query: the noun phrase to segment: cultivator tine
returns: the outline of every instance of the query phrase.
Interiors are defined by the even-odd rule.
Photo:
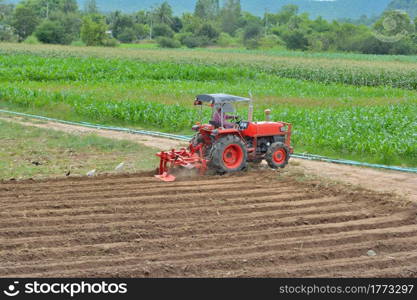
[[[156,154],[160,159],[160,164],[159,168],[158,173],[155,177],[163,181],[168,182],[176,181],[176,177],[169,172],[174,169],[183,168],[190,170],[193,169],[200,169],[200,174],[204,174],[207,165],[205,160],[199,154],[188,150],[183,148],[178,151],[174,149],[170,151],[166,152],[163,151]]]
[[[172,182],[176,180],[176,177],[174,175],[170,174],[169,174],[166,172],[165,172],[161,175],[155,175],[155,177],[165,182]]]

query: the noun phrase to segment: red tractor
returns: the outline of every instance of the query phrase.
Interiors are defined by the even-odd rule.
[[[190,142],[188,149],[175,150],[157,153],[160,158],[160,164],[157,177],[164,181],[174,181],[176,177],[170,173],[171,169],[182,167],[199,170],[199,174],[204,174],[209,168],[219,174],[238,172],[246,169],[249,162],[260,163],[264,158],[271,168],[285,168],[294,149],[290,146],[291,134],[291,124],[283,122],[269,122],[269,110],[265,110],[266,122],[252,122],[253,108],[252,99],[224,94],[206,94],[196,96],[194,105],[202,107],[206,104],[213,109],[212,120],[207,124],[197,123],[192,129],[197,132]],[[249,104],[248,121],[244,121],[237,116],[226,115],[235,111],[234,104],[243,103]],[[229,123],[227,119],[233,119],[234,123]]]

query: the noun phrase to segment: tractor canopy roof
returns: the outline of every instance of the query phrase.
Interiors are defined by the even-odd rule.
[[[224,94],[201,94],[203,95],[198,95],[196,98],[197,101],[204,102],[208,102],[212,104],[223,104],[239,102],[250,102],[251,100],[252,99],[232,95]]]

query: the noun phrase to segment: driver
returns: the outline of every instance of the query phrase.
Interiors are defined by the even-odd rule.
[[[227,121],[229,119],[233,119],[234,121],[238,117],[225,114],[223,114],[223,127],[227,129],[234,128],[235,124]],[[218,108],[214,113],[213,117],[213,121],[220,126],[221,126],[222,122],[222,117],[221,108]]]

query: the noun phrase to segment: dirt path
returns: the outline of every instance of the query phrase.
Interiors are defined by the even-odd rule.
[[[50,129],[64,132],[72,134],[82,134],[86,135],[91,134],[95,134],[103,137],[120,140],[126,140],[135,142],[140,143],[146,146],[153,147],[159,149],[170,149],[179,147],[187,145],[182,142],[174,140],[143,135],[133,134],[128,133],[97,129],[74,125],[65,124],[53,122],[47,122],[18,117],[8,117],[0,115],[0,120],[7,121],[11,121],[23,125],[46,129]]]
[[[0,277],[311,277],[417,277],[417,208],[404,201],[392,201],[392,196],[357,189],[353,191],[339,186],[328,187],[316,182],[299,182],[289,175],[278,178],[275,171],[265,170],[227,176],[209,176],[180,180],[173,183],[160,182],[148,174],[100,176],[95,178],[73,178],[36,181],[0,182]]]
[[[311,161],[298,159],[291,159],[291,167],[307,174],[320,177],[342,183],[361,187],[380,192],[394,192],[416,203],[417,203],[417,174],[392,171],[388,171],[328,163],[324,162]],[[25,125],[62,131],[74,134],[88,134],[93,133],[104,137],[118,139],[134,141],[142,144],[164,150],[186,146],[183,142],[173,140],[112,131],[87,128],[80,126],[70,125],[51,122],[41,123],[33,123],[26,119],[15,117],[8,117],[0,116],[1,120],[16,122]]]

